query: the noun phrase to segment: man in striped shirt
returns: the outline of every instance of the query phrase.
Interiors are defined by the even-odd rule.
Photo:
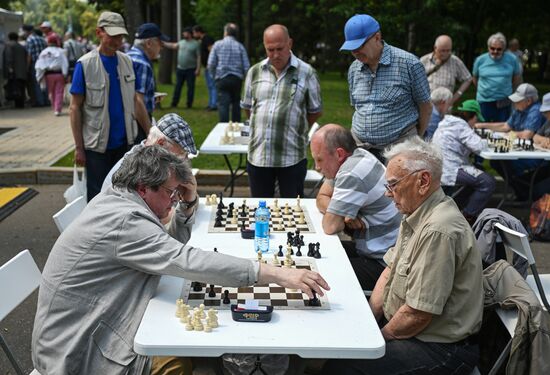
[[[323,215],[322,226],[326,234],[333,234],[344,230],[354,238],[354,244],[344,244],[355,272],[364,290],[372,290],[378,278],[386,266],[382,258],[388,249],[394,245],[398,234],[401,217],[391,199],[385,196],[384,178],[386,169],[383,164],[367,151],[358,147],[350,131],[339,125],[329,124],[320,128],[313,136],[311,142],[311,151],[317,170],[326,178],[317,195],[317,207]]]
[[[322,108],[319,82],[315,70],[308,64],[297,58],[291,51],[292,41],[286,27],[282,25],[271,25],[264,31],[263,40],[267,58],[252,67],[247,74],[241,106],[250,119],[251,139],[249,143],[247,169],[252,197],[273,197],[275,184],[277,179],[281,197],[289,197],[303,196],[304,181],[307,170],[307,148],[309,127],[320,117]]]

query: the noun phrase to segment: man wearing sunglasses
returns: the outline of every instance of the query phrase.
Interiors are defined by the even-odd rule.
[[[440,185],[442,170],[442,155],[437,146],[415,137],[399,144],[384,153],[384,157],[389,160],[386,171],[386,196],[392,198],[398,210],[404,215],[396,243],[383,258],[388,265],[378,280],[369,302],[386,342],[386,351],[383,358],[372,360],[339,360],[329,361],[324,368],[324,374],[432,374],[471,373],[480,355],[476,337],[481,325],[484,298],[481,259],[472,230],[452,199],[444,194]]]
[[[487,42],[488,52],[477,57],[474,63],[473,72],[473,82],[477,89],[476,99],[480,104],[482,114],[486,121],[491,122],[504,122],[509,118],[511,111],[511,103],[508,97],[521,82],[521,69],[516,56],[506,50],[506,37],[500,32],[490,36]]]
[[[417,134],[422,136],[427,128],[431,113],[430,91],[424,67],[416,56],[388,44],[383,40],[378,22],[371,16],[364,14],[358,14],[349,19],[345,26],[345,41],[340,50],[350,51],[355,59],[348,70],[348,79],[351,103],[355,110],[352,121],[352,132],[359,145],[367,149],[381,160],[381,151],[387,146],[397,143]]]

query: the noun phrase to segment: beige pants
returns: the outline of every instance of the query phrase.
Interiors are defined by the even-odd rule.
[[[164,357],[154,356],[152,359],[151,375],[192,375],[192,363],[191,359],[187,358],[177,357]]]

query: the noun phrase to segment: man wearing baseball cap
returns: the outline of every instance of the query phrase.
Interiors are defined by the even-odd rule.
[[[138,27],[135,37],[133,47],[129,50],[127,54],[132,61],[135,73],[139,78],[140,84],[135,90],[143,97],[144,103],[149,117],[151,120],[153,111],[155,108],[155,87],[156,87],[153,70],[152,61],[157,60],[164,43],[170,39],[160,31],[159,26],[153,23],[145,23]],[[136,142],[146,139],[146,135],[141,128],[137,130],[139,134]]]
[[[118,51],[122,44],[123,35],[128,35],[122,16],[117,13],[105,11],[101,14],[97,22],[96,35],[99,41],[99,47],[82,56],[75,65],[71,90],[72,98],[70,108],[70,117],[75,145],[75,163],[85,166],[87,177],[87,197],[89,201],[100,192],[103,181],[110,170],[127,151],[135,141],[137,134],[135,119],[147,135],[150,127],[150,121],[143,100],[143,94],[135,91],[141,87],[141,77],[135,75],[131,58]]]
[[[550,93],[548,93],[543,96],[542,103],[539,110],[546,120],[543,126],[538,130],[533,139],[535,144],[536,145],[545,149],[550,149]],[[549,168],[540,168],[533,190],[533,195],[532,197],[533,201],[540,199],[545,194],[550,193],[550,172]]]
[[[382,38],[379,24],[371,15],[359,14],[349,19],[345,26],[345,41],[340,49],[342,51],[350,51],[356,60],[349,66],[348,77],[351,103],[355,108],[352,123],[352,132],[359,146],[367,149],[381,160],[381,152],[385,147],[397,143],[417,134],[422,136],[427,128],[431,113],[430,91],[424,67],[416,56],[388,44]]]
[[[180,116],[175,113],[168,113],[161,118],[150,130],[147,139],[135,146],[123,156],[111,170],[104,180],[101,191],[104,192],[107,188],[111,186],[111,180],[113,175],[120,167],[124,159],[129,155],[133,154],[138,148],[154,145],[159,145],[176,155],[185,160],[198,154],[191,129],[187,122]],[[195,183],[195,194],[196,192],[196,181]]]
[[[532,139],[537,131],[539,130],[545,121],[544,116],[540,113],[541,104],[538,100],[538,91],[534,86],[528,83],[523,83],[517,87],[516,91],[508,97],[513,103],[514,110],[509,118],[506,122],[480,123],[476,124],[476,128],[483,128],[501,132],[513,132],[518,139]],[[527,193],[529,189],[525,189],[525,182],[529,181],[527,175],[539,166],[543,161],[539,159],[522,159],[503,162],[496,160],[490,163],[493,168],[502,176],[506,173],[511,177],[510,182],[515,191],[517,200],[523,201],[528,199]]]

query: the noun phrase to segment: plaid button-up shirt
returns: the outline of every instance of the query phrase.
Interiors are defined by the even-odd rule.
[[[292,54],[288,67],[277,77],[267,58],[254,66],[248,72],[245,83],[245,89],[241,102],[241,107],[246,110],[250,110],[251,139],[248,152],[248,160],[252,165],[262,167],[286,167],[294,165],[306,158],[309,126],[307,119],[307,113],[319,113],[322,109],[320,86],[315,70],[308,64],[302,61]]]
[[[250,66],[250,64],[245,47],[232,36],[227,36],[223,39],[215,42],[210,53],[208,60],[207,68],[216,81],[229,75],[234,75],[242,79],[243,79]]]
[[[456,55],[451,55],[449,59],[444,63],[435,71],[428,76],[428,81],[431,91],[432,91],[439,87],[444,87],[448,89],[452,92],[454,92],[455,85],[457,81],[461,83],[472,78],[470,73],[462,61]],[[433,57],[433,53],[431,53],[423,56],[420,60],[424,66],[427,73],[432,71],[436,65]]]
[[[47,47],[46,41],[44,40],[45,39],[34,34],[32,34],[26,39],[26,43],[25,45],[28,52],[30,54],[33,65],[37,60],[41,51]]]
[[[419,113],[418,104],[430,101],[430,91],[424,68],[417,57],[407,52],[384,43],[383,49],[376,72],[372,72],[368,66],[357,60],[352,63],[348,72],[348,78],[351,104],[356,108],[352,121],[352,132],[361,141],[376,145],[387,145],[396,141],[402,132],[418,122]]]
[[[155,87],[155,83],[152,65],[149,59],[141,49],[134,46],[126,53],[132,61],[135,74],[138,78],[139,84],[136,88],[136,91],[144,95],[144,101],[148,113],[151,115],[155,107],[154,99]]]

